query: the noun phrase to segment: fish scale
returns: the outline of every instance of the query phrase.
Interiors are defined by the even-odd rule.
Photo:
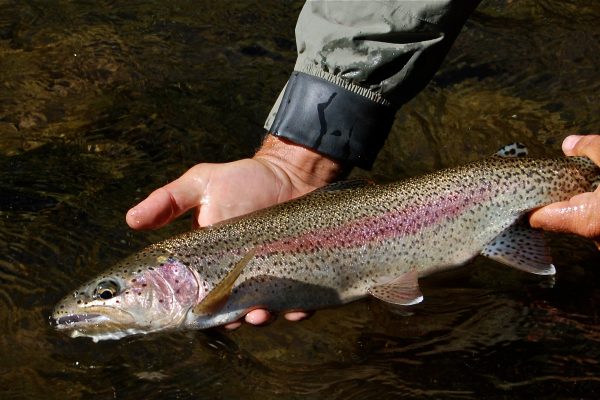
[[[519,221],[530,210],[592,189],[600,174],[599,168],[587,159],[578,157],[547,159],[506,157],[515,152],[505,148],[496,156],[461,166],[386,185],[352,182],[318,190],[300,198],[202,229],[182,234],[148,247],[63,300],[53,314],[57,327],[77,336],[90,336],[96,340],[169,329],[203,329],[235,321],[253,308],[265,308],[275,311],[315,309],[343,304],[370,295],[394,304],[413,304],[421,300],[417,279],[437,271],[464,264],[480,253],[520,269],[539,274],[554,273],[542,239]],[[139,287],[138,280],[157,281],[156,287]],[[185,290],[182,282],[174,280],[173,275],[185,277]],[[127,322],[119,322],[119,315],[127,314]]]

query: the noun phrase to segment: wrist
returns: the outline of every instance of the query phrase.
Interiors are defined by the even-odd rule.
[[[285,173],[295,186],[309,186],[315,188],[323,186],[338,179],[347,172],[347,168],[342,165],[342,163],[308,148],[296,144],[290,141],[269,134],[265,138],[260,149],[256,153],[253,158],[260,161],[265,161],[281,170]]]

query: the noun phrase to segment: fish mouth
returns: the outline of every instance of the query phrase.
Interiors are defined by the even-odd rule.
[[[77,330],[84,331],[103,331],[109,329],[119,328],[125,325],[134,323],[134,318],[130,313],[120,310],[104,307],[89,307],[87,310],[81,310],[71,309],[67,311],[61,308],[59,312],[55,312],[50,318],[50,324],[56,329],[62,331],[73,331]]]
[[[116,320],[106,315],[95,313],[75,313],[57,317],[50,317],[51,325],[57,330],[65,333],[72,338],[81,337],[86,337],[90,338],[95,342],[102,340],[118,339],[132,334],[143,333],[148,333],[144,330],[133,327],[128,327],[121,321]]]
[[[55,329],[60,330],[72,330],[77,328],[82,325],[98,324],[107,321],[109,318],[104,315],[99,314],[87,313],[81,314],[72,314],[56,318],[51,318],[51,324]]]

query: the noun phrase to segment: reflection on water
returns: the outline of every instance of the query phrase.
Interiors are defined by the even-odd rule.
[[[425,302],[406,312],[371,300],[317,313],[310,321],[294,324],[279,320],[267,328],[243,328],[235,332],[180,332],[95,344],[85,339],[71,339],[53,332],[47,321],[52,306],[65,292],[135,249],[189,227],[186,220],[158,232],[132,233],[123,224],[124,211],[152,189],[173,178],[198,161],[224,161],[250,154],[262,136],[262,123],[294,63],[293,27],[301,2],[113,1],[46,2],[29,0],[20,2],[0,1],[0,341],[0,394],[2,398],[319,398],[355,399],[404,397],[465,398],[496,397],[596,397],[600,389],[598,254],[586,241],[553,237],[558,275],[554,284],[481,260],[462,269],[424,281]],[[557,154],[562,137],[571,132],[599,131],[600,5],[594,2],[486,0],[469,22],[432,84],[400,113],[390,138],[371,175],[390,180],[484,156],[503,144],[517,140],[528,143],[536,155]]]

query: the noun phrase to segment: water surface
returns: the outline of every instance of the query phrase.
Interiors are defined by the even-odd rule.
[[[318,312],[310,320],[295,324],[280,320],[264,328],[244,327],[231,334],[217,331],[158,334],[95,344],[88,339],[70,339],[52,330],[47,321],[54,303],[75,286],[142,246],[190,228],[189,218],[156,232],[131,232],[124,223],[124,212],[134,203],[199,161],[220,162],[251,155],[263,134],[262,123],[296,61],[293,28],[302,3],[295,1],[16,1],[0,1],[0,352],[0,398],[99,398],[334,399],[532,397],[594,398],[600,396],[600,324],[599,255],[590,243],[575,238],[551,237],[558,272],[555,282],[517,272],[482,258],[455,272],[435,276],[422,282],[426,302],[403,311],[370,299],[336,309]],[[372,172],[354,172],[389,181],[489,155],[499,146],[517,140],[527,143],[535,155],[559,155],[561,138],[572,132],[600,132],[600,5],[596,2],[547,0],[531,1],[485,0],[468,23],[433,82],[400,112],[392,133]]]

